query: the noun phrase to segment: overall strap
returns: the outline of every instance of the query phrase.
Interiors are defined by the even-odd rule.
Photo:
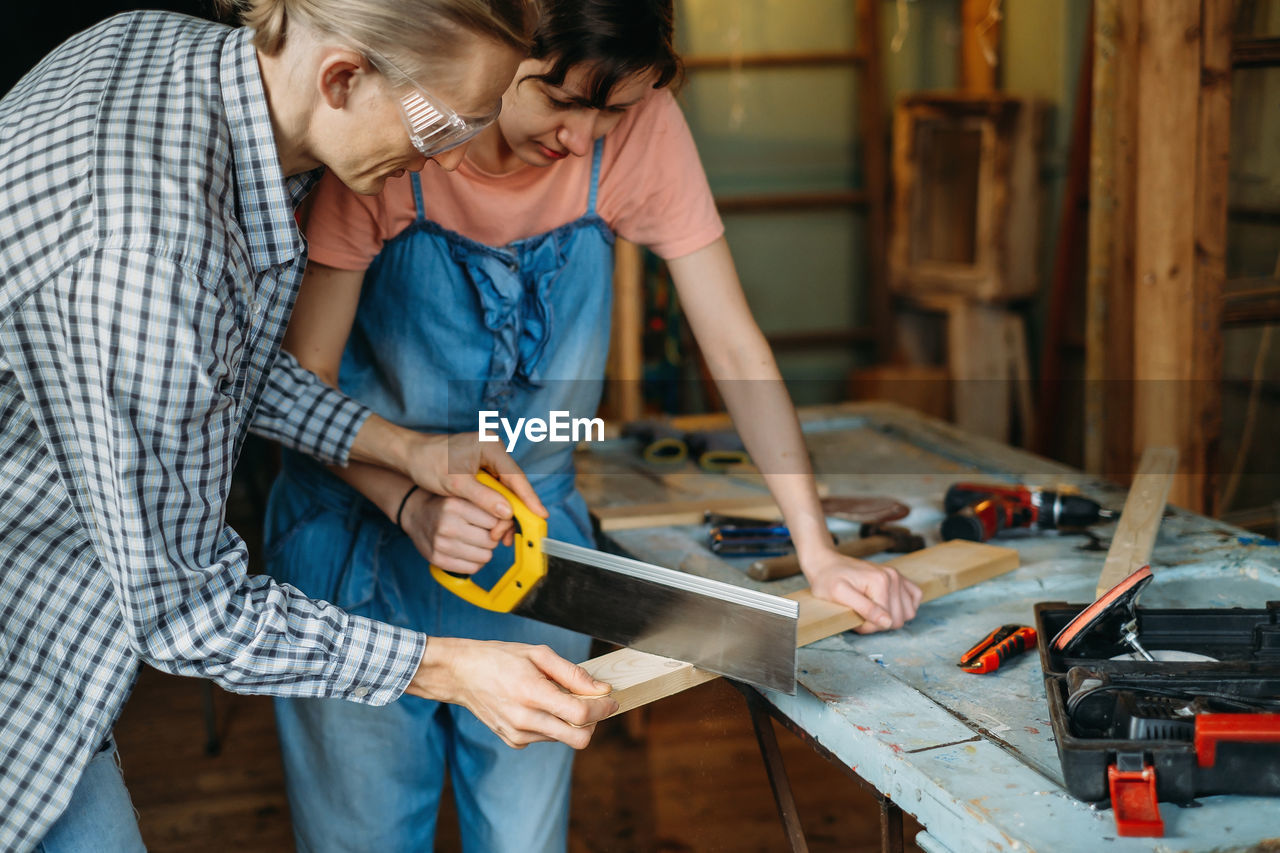
[[[596,214],[599,181],[605,137],[601,136],[595,143],[593,158],[591,180],[587,213],[592,216]]]
[[[421,221],[425,219],[425,214],[420,177],[418,172],[411,172],[411,183],[415,204],[417,220]]]

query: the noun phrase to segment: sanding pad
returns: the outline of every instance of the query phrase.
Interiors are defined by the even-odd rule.
[[[893,498],[876,496],[829,496],[821,498],[822,510],[825,516],[837,518],[860,523],[877,524],[885,523],[903,518],[911,512],[909,506]]]
[[[1154,577],[1148,564],[1135,571],[1103,594],[1067,624],[1052,640],[1051,648],[1062,653],[1066,653],[1108,615],[1119,609],[1131,609],[1139,594]]]

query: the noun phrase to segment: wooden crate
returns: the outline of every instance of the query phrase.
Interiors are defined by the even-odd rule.
[[[850,399],[856,401],[886,401],[896,403],[937,418],[945,420],[951,418],[952,402],[948,369],[944,366],[887,364],[855,369],[849,374],[848,391]]]
[[[997,94],[947,93],[906,94],[896,105],[894,127],[894,195],[888,263],[890,286],[895,292],[907,295],[951,293],[982,301],[1008,300],[1032,296],[1038,289],[1037,265],[1040,209],[1040,150],[1043,131],[1044,104],[1036,99]]]

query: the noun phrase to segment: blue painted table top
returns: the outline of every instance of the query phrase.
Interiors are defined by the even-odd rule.
[[[1208,797],[1191,807],[1160,804],[1167,831],[1164,839],[1118,838],[1111,812],[1076,800],[1064,789],[1037,655],[1026,653],[987,677],[967,674],[954,665],[963,651],[999,624],[1033,622],[1033,606],[1041,601],[1091,602],[1114,525],[1096,527],[1101,550],[1084,536],[1050,534],[999,540],[1020,552],[1021,566],[1012,573],[923,605],[915,620],[898,632],[863,636],[842,633],[799,650],[799,689],[794,696],[765,692],[765,699],[833,755],[912,814],[950,851],[1116,851],[1235,851],[1280,849],[1280,798]],[[1069,482],[1110,508],[1122,509],[1126,492],[1114,485],[1030,454],[961,433],[948,425],[890,406],[867,404],[812,410],[801,414],[815,469],[832,494],[887,494],[911,504],[912,513],[902,522],[936,542],[942,495],[949,483],[962,479],[1010,480],[1049,486]],[[1151,560],[1157,578],[1142,595],[1145,607],[1259,607],[1280,597],[1280,546],[1202,516],[1175,509],[1162,523]],[[748,560],[723,561],[705,549],[705,528],[695,525],[610,532],[613,546],[637,558],[782,595],[804,585],[802,577],[767,583],[752,582],[744,573]],[[632,464],[634,446],[608,441],[580,455],[582,477]]]

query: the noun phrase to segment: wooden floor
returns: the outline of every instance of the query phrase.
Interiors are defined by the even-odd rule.
[[[785,851],[787,847],[743,700],[733,688],[718,680],[650,706],[644,727],[629,726],[625,718],[605,722],[576,762],[569,849],[575,853],[627,851],[673,853],[712,851]],[[202,681],[166,676],[146,668],[116,730],[126,780],[138,810],[144,839],[152,853],[199,853],[229,850],[275,852],[293,849],[274,724],[269,699],[228,694],[214,687],[217,728],[223,747],[216,757],[204,755],[205,733],[202,711]],[[787,731],[776,726],[811,851],[879,851],[878,809],[873,796]],[[457,823],[451,808],[442,817],[436,850],[458,851]],[[908,819],[908,850],[917,827]]]

